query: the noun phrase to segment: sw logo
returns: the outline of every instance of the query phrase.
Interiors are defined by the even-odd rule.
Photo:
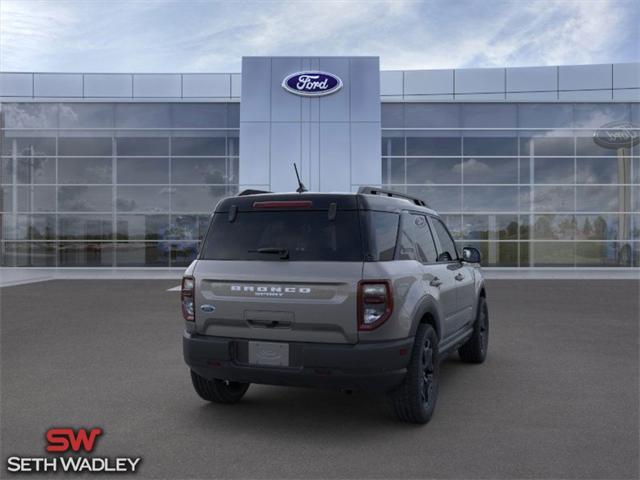
[[[70,450],[78,453],[81,449],[87,452],[92,452],[94,448],[98,436],[102,435],[103,431],[101,428],[93,428],[89,430],[81,428],[75,431],[71,428],[51,428],[46,433],[46,439],[48,443],[46,447],[46,452],[66,452]]]
[[[142,457],[101,457],[87,456],[82,452],[91,453],[96,448],[98,439],[105,433],[100,427],[86,428],[55,427],[47,430],[44,436],[46,441],[45,451],[51,454],[69,454],[62,456],[26,457],[16,456],[7,457],[7,471],[13,473],[53,473],[57,472],[74,473],[84,472],[89,473],[135,473],[142,462]]]

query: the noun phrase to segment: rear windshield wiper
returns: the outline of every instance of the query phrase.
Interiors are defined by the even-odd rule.
[[[288,250],[284,248],[274,247],[264,247],[262,248],[248,250],[249,253],[254,253],[275,254],[279,254],[281,259],[289,259],[289,254]]]

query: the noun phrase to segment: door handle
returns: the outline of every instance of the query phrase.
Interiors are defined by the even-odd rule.
[[[439,287],[441,284],[442,286],[442,281],[437,277],[435,277],[430,281],[429,285],[435,287]]]
[[[460,273],[458,273],[454,278],[456,279],[454,280],[460,281],[464,280],[465,276]]]

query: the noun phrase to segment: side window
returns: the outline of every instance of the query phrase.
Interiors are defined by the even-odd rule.
[[[435,244],[426,217],[422,215],[411,215],[415,235],[418,258],[422,263],[427,263],[436,262],[437,254]]]
[[[388,261],[393,260],[397,237],[399,219],[399,215],[395,213],[372,211],[368,212],[371,231],[369,236],[370,242],[370,252],[374,261]]]
[[[436,234],[439,240],[441,247],[441,251],[438,257],[438,261],[442,261],[444,262],[456,260],[458,256],[455,245],[455,243],[446,229],[443,223],[439,219],[433,218],[432,223]]]
[[[402,217],[402,227],[399,239],[398,260],[416,260],[422,263],[435,262],[437,254],[435,246],[426,217],[422,215],[412,214],[404,214]]]

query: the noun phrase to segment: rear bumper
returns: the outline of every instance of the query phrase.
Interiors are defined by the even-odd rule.
[[[304,386],[377,392],[387,391],[399,385],[405,376],[413,343],[412,338],[383,342],[374,342],[351,345],[293,342],[289,344],[289,367],[256,366],[248,363],[248,340],[222,337],[205,336],[185,332],[183,338],[183,349],[185,361],[193,371],[206,378],[215,378],[241,382],[277,385]]]

